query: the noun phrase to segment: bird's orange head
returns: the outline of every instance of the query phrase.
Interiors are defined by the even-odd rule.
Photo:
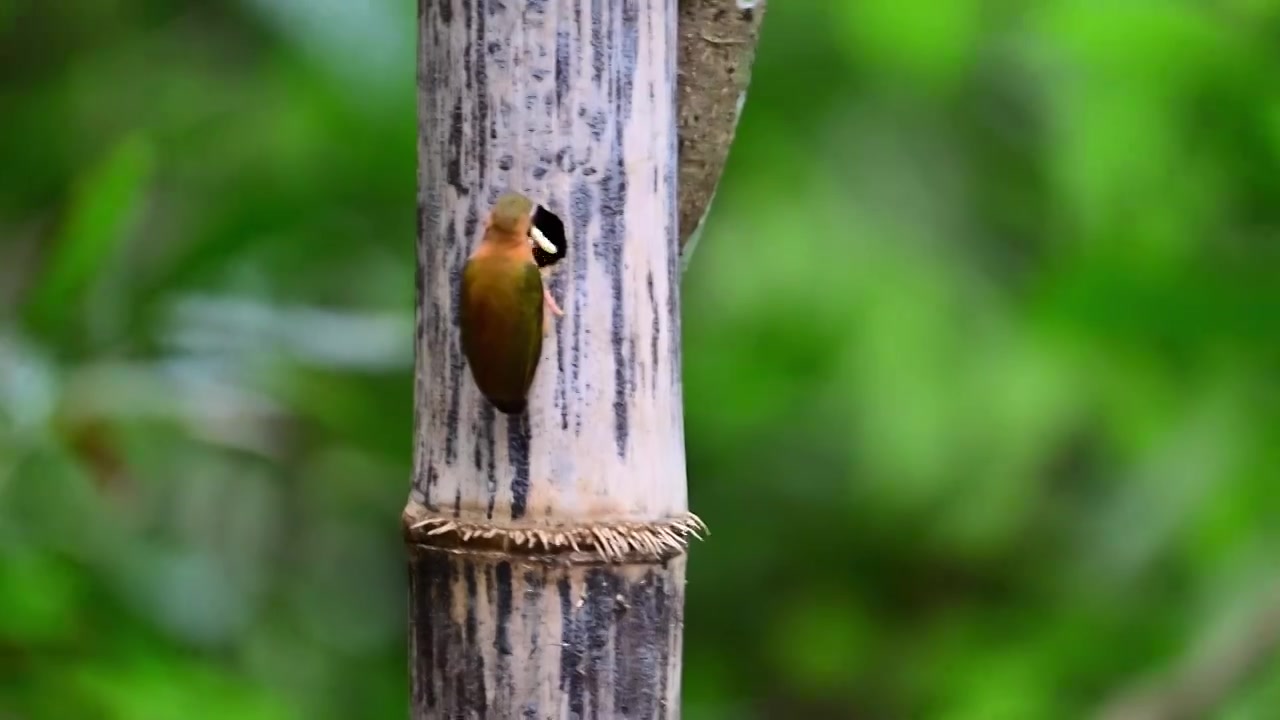
[[[513,192],[508,192],[499,197],[492,209],[490,214],[489,223],[491,229],[523,239],[529,235],[529,229],[532,221],[533,203],[529,198],[521,194]]]

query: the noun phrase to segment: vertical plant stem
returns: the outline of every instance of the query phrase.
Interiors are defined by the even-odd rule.
[[[403,522],[410,558],[410,642],[413,718],[678,718],[685,546],[702,525],[687,510],[680,365],[679,252],[676,226],[675,0],[419,0],[419,207],[414,479]],[[474,386],[458,341],[457,279],[500,192],[522,191],[565,219],[569,251],[552,276],[551,291],[567,314],[551,321],[525,416],[497,414]]]

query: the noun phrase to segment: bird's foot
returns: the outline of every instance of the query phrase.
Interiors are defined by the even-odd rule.
[[[558,306],[548,289],[544,289],[544,297],[547,304],[553,315],[561,318],[564,314],[563,310]]]

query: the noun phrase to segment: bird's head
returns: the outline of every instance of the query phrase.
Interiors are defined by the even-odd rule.
[[[533,203],[529,198],[519,193],[509,192],[500,196],[491,210],[489,222],[492,228],[501,232],[514,234],[518,237],[527,236],[532,223]]]
[[[541,268],[553,264],[562,258],[567,248],[563,224],[560,219],[540,205],[535,204],[531,199],[520,193],[508,192],[499,197],[490,213],[489,223],[491,228],[499,232],[531,241],[536,262]]]

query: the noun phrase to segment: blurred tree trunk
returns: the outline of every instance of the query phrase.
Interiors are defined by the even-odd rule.
[[[412,718],[678,717],[686,541],[701,525],[687,510],[680,365],[679,264],[676,191],[676,0],[627,0],[590,2],[419,0],[419,207],[414,479],[403,522],[409,551]],[[567,315],[551,320],[526,416],[512,418],[496,413],[475,388],[458,344],[456,282],[492,203],[506,189],[524,192],[565,219],[570,249],[552,277],[551,291]]]

